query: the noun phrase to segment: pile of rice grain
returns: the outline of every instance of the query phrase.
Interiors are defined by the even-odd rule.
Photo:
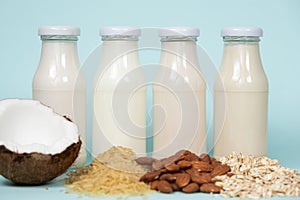
[[[68,192],[72,193],[76,193],[83,194],[90,196],[113,196],[128,195],[132,196],[143,195],[154,192],[150,189],[148,185],[144,183],[139,181],[139,178],[148,171],[148,170],[135,162],[136,154],[130,149],[126,148],[117,146],[119,147],[113,147],[107,151],[100,155],[89,165],[83,168],[77,170],[73,172],[68,173],[68,178],[64,179],[64,182]]]

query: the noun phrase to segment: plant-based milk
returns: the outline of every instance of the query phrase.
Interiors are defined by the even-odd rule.
[[[162,44],[162,50],[161,54],[160,65],[153,84],[153,105],[154,148],[153,157],[164,157],[172,155],[180,149],[188,149],[196,153],[206,152],[206,101],[206,84],[200,71],[197,54],[196,39],[199,34],[199,30],[191,27],[169,27],[160,29],[160,33]]]
[[[82,143],[81,149],[77,158],[72,167],[79,167],[83,166],[86,160],[86,149],[85,145],[86,139],[86,122],[85,115],[86,117],[85,98],[85,80],[83,75],[80,71],[80,65],[77,52],[77,41],[80,34],[80,29],[76,27],[66,26],[44,26],[39,28],[39,35],[41,36],[42,44],[42,51],[39,65],[33,80],[33,99],[38,100],[44,104],[54,109],[55,112],[68,117],[78,126],[80,136]]]
[[[254,27],[236,27],[234,28],[224,28],[221,33],[224,40],[224,53],[219,75],[215,81],[214,102],[214,156],[219,157],[227,155],[233,151],[242,153],[246,155],[252,155],[257,156],[266,155],[267,149],[267,128],[268,96],[268,81],[262,66],[259,49],[259,39],[262,35],[262,29]]]
[[[93,103],[93,144],[92,149],[94,156],[104,152],[113,146],[119,145],[131,148],[139,155],[145,155],[146,149],[146,94],[145,77],[140,65],[137,46],[138,38],[140,34],[140,29],[133,27],[104,27],[99,30],[103,40],[100,65],[98,73],[96,76]]]

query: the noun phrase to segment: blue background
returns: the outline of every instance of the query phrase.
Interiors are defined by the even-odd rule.
[[[220,66],[223,48],[223,44],[220,34],[220,29],[225,26],[258,26],[263,28],[264,34],[261,43],[261,53],[264,67],[269,80],[270,89],[269,114],[269,127],[268,156],[279,159],[282,164],[289,167],[300,168],[299,154],[300,150],[300,91],[299,87],[300,61],[300,0],[246,0],[242,1],[238,0],[186,0],[182,1],[168,0],[158,0],[144,1],[140,0],[112,1],[89,0],[85,1],[63,0],[53,0],[49,1],[33,0],[20,1],[14,0],[0,0],[0,22],[1,26],[0,37],[0,99],[9,98],[30,98],[32,78],[39,62],[41,43],[37,33],[38,27],[42,25],[75,25],[81,27],[81,34],[78,45],[81,64],[85,61],[89,54],[100,44],[99,27],[117,25],[131,25],[143,27],[178,26],[195,26],[200,28],[201,35],[198,41],[206,50],[216,66]]]

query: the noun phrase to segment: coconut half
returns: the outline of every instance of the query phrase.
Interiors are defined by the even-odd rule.
[[[55,178],[65,172],[77,158],[81,144],[77,126],[68,119],[57,114],[50,108],[41,104],[39,101],[24,99],[8,99],[0,101],[0,174],[17,184],[36,185],[45,183]]]

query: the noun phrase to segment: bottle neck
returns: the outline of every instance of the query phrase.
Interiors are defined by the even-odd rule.
[[[73,67],[73,66],[77,68],[80,66],[78,57],[77,46],[77,38],[76,36],[68,37],[57,36],[59,37],[48,36],[42,37],[44,36],[41,37],[42,41],[42,49],[41,53],[40,66],[47,66],[54,65],[57,67],[62,67],[64,68],[69,67]]]
[[[103,49],[104,51],[110,54],[115,57],[123,54],[130,53],[134,51],[137,51],[138,46],[137,44],[138,38],[135,36],[104,36],[103,38],[102,36],[103,45],[102,43]]]
[[[132,39],[124,38],[108,37],[110,38],[102,38],[103,42],[102,44],[102,48],[101,65],[103,66],[107,66],[111,64],[113,62],[119,62],[122,60],[127,60],[126,63],[128,63],[128,60],[139,62],[137,38]],[[127,64],[124,64],[124,68],[125,66]]]
[[[224,67],[228,67],[243,68],[246,70],[251,70],[251,68],[262,68],[260,53],[259,48],[259,37],[224,37],[223,39],[224,43],[224,47],[222,65]]]
[[[197,52],[196,37],[187,37],[175,38],[161,38],[162,46],[160,63],[160,67],[155,78],[155,81],[159,81],[161,83],[170,84],[177,91],[184,91],[186,92],[191,90],[195,91],[205,91],[206,87],[205,81],[199,67],[198,57]]]
[[[199,65],[198,60],[197,54],[196,37],[165,37],[161,39],[162,44],[161,63],[162,65],[166,65],[166,67],[171,67],[175,71],[179,64],[183,67],[187,65],[183,63],[187,63],[196,67]],[[173,61],[176,61],[177,65],[175,66]]]
[[[55,37],[53,36],[42,37],[42,46],[40,62],[37,70],[34,77],[33,84],[33,88],[36,90],[55,90],[68,91],[73,90],[76,82],[76,87],[85,87],[84,76],[80,72],[80,65],[77,52],[77,37],[71,37],[74,39],[67,38],[60,36]]]
[[[260,92],[264,92],[268,91],[268,83],[267,78],[262,65],[259,48],[259,37],[224,37],[224,50],[223,57],[220,70],[220,76],[216,78],[215,87],[216,91],[231,91]]]
[[[121,87],[123,91],[127,91],[132,85],[136,81],[144,78],[141,68],[139,60],[138,51],[137,37],[130,38],[124,37],[110,36],[102,37],[103,42],[101,46],[101,50],[100,62],[97,73],[95,77],[94,84],[95,90],[100,91],[115,91],[115,89],[121,81],[129,81]]]

